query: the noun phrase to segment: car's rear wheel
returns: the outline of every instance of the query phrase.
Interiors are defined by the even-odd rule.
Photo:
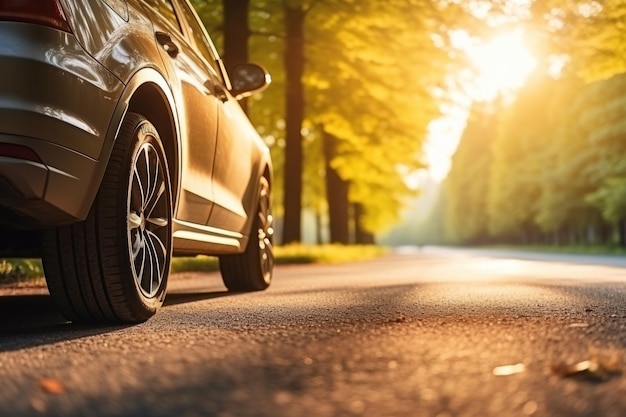
[[[126,117],[120,130],[99,191],[86,221],[54,229],[45,235],[43,263],[49,291],[65,317],[75,322],[92,323],[135,323],[145,321],[156,313],[164,301],[172,254],[172,207],[171,186],[167,161],[161,140],[154,126],[142,116],[130,112]]]
[[[228,290],[237,292],[258,291],[268,288],[271,282],[274,265],[273,242],[273,219],[271,213],[271,205],[270,188],[268,180],[262,176],[259,186],[259,200],[256,214],[254,218],[250,236],[245,250],[242,254],[220,256],[219,261],[220,269],[223,281]]]

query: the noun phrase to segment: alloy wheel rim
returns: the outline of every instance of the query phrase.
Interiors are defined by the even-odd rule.
[[[167,263],[170,243],[170,202],[167,190],[166,174],[163,162],[157,149],[150,143],[143,143],[139,149],[134,160],[129,187],[128,222],[128,238],[132,273],[137,287],[145,298],[154,298],[159,292],[166,274]]]
[[[258,231],[259,255],[260,265],[264,280],[268,284],[270,283],[274,265],[273,242],[273,219],[270,208],[269,188],[267,184],[263,182],[259,203],[258,222],[259,226]]]

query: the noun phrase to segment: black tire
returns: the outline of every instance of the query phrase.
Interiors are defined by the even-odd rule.
[[[145,321],[156,313],[164,301],[172,254],[172,207],[171,186],[166,156],[158,133],[150,122],[138,114],[129,113],[122,124],[101,185],[93,205],[85,221],[50,231],[44,237],[43,265],[50,294],[66,318],[74,322],[89,323],[136,323]]]
[[[270,187],[267,179],[262,176],[259,186],[259,201],[256,215],[254,219],[249,239],[245,251],[240,254],[219,256],[220,269],[223,281],[229,291],[238,292],[261,291],[269,287],[272,277],[274,265],[273,242],[273,231],[272,224]]]

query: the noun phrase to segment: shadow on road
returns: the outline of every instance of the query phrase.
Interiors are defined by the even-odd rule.
[[[61,315],[48,295],[21,295],[17,296],[0,296],[0,352],[5,352],[81,338],[113,331],[123,328],[125,326],[93,326],[72,324]]]
[[[49,295],[45,294],[35,295],[11,295],[0,296],[0,352],[4,352],[44,345],[107,333],[130,327],[130,325],[117,325],[113,326],[101,325],[88,325],[74,324],[66,320],[59,312]],[[236,295],[238,294],[225,291],[211,291],[213,292],[169,293],[164,304],[165,310],[169,306]]]
[[[190,303],[198,301],[220,298],[224,297],[237,295],[239,293],[224,291],[212,291],[210,292],[201,292],[179,293],[168,293],[165,300],[164,305],[165,307],[174,305]]]
[[[19,330],[23,331],[35,328],[42,328],[67,324],[67,322],[58,311],[49,295],[12,295],[0,297],[0,336],[6,336],[7,331]]]

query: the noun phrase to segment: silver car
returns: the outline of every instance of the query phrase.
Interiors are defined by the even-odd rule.
[[[188,0],[22,0],[0,2],[0,257],[41,257],[50,294],[69,321],[98,323],[141,322],[155,314],[164,301],[172,256],[204,254],[218,256],[224,284],[231,291],[261,291],[270,285],[273,270],[271,198],[272,168],[268,150],[236,100],[266,87],[270,76],[260,67],[250,63],[236,66],[228,73]]]

